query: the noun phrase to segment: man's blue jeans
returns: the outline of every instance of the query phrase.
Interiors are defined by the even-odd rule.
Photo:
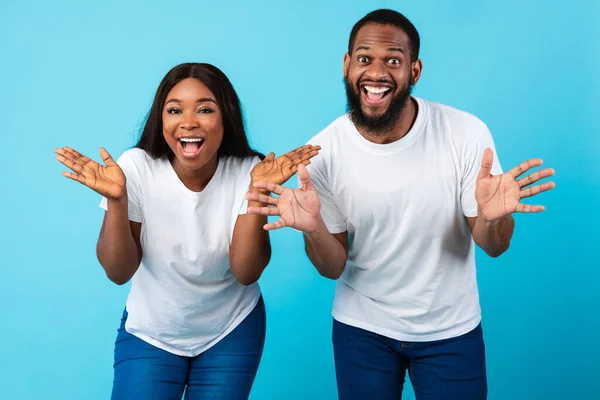
[[[333,320],[333,340],[339,400],[363,400],[367,399],[388,400],[400,400],[407,371],[415,392],[416,400],[483,400],[487,398],[487,389],[485,349],[481,324],[469,333],[450,339],[427,342],[404,342],[392,339]]]

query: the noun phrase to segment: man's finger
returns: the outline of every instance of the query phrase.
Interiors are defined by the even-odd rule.
[[[534,186],[524,189],[520,191],[520,198],[525,198],[534,196],[538,194],[552,189],[556,186],[554,182],[547,182],[542,184]]]
[[[298,177],[302,185],[302,189],[307,190],[314,190],[314,185],[311,179],[307,169],[305,165],[301,163],[298,167]]]
[[[246,195],[246,199],[250,201],[254,201],[259,202],[265,204],[275,205],[275,206],[279,204],[279,199],[266,195],[258,193],[249,193]]]
[[[519,186],[522,188],[530,185],[542,179],[547,177],[552,176],[556,173],[555,172],[554,170],[550,168],[546,168],[546,169],[531,174],[519,180],[518,181]]]
[[[545,210],[545,207],[540,205],[535,205],[523,204],[519,203],[517,206],[516,211],[520,213],[536,213],[541,212]]]
[[[491,175],[491,171],[493,163],[493,153],[491,149],[490,148],[486,148],[483,155],[481,165],[481,167],[478,175],[477,180],[479,180],[487,178]]]
[[[510,173],[515,179],[530,169],[538,166],[542,165],[543,161],[543,160],[539,158],[535,158],[524,162],[520,164],[516,167],[510,170]]]
[[[274,230],[282,228],[286,226],[287,226],[287,224],[285,220],[281,218],[276,221],[272,223],[265,224],[264,227],[265,230]]]
[[[248,207],[247,212],[249,214],[258,215],[271,216],[275,216],[280,215],[280,210],[276,207]]]
[[[252,185],[256,188],[261,189],[265,189],[273,193],[280,195],[284,192],[284,187],[271,182],[258,181],[260,182],[256,182]]]

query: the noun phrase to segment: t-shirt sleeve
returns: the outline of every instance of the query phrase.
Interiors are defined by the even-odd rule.
[[[329,183],[323,172],[323,160],[315,161],[306,167],[308,171],[312,181],[315,186],[319,196],[321,205],[321,215],[329,232],[333,234],[339,233],[347,231],[347,224],[345,219],[336,203]],[[301,183],[298,179],[298,186],[301,187]]]
[[[126,177],[126,184],[128,200],[128,217],[130,221],[141,223],[143,219],[143,215],[140,201],[141,197],[141,176],[130,150],[122,154],[117,163],[123,171]],[[108,208],[107,199],[103,197],[99,206],[105,210]]]
[[[475,139],[466,144],[467,149],[462,163],[463,167],[461,183],[461,205],[464,216],[469,217],[477,217],[477,203],[475,197],[475,192],[477,177],[481,168],[481,164],[484,152],[486,148],[491,148],[493,153],[493,163],[491,171],[492,175],[498,175],[503,173],[501,164],[498,158],[493,138],[488,128],[484,125],[480,132]]]
[[[240,186],[241,190],[238,192],[241,193],[240,206],[238,211],[238,215],[243,215],[247,214],[248,202],[246,198],[246,194],[248,193],[251,180],[250,174],[253,168],[261,161],[259,157],[253,157],[245,161],[243,165],[242,172],[242,176],[240,181]]]

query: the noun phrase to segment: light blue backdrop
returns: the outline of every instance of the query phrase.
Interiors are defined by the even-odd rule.
[[[539,198],[548,207],[544,215],[516,216],[516,232],[510,252],[493,261],[478,253],[478,266],[488,357],[490,400],[591,399],[598,395],[600,263],[594,248],[598,238],[600,190],[598,107],[600,57],[599,2],[523,0],[487,1],[308,1],[296,2],[238,1],[78,1],[4,0],[0,5],[0,127],[3,146],[0,173],[1,256],[0,261],[0,399],[107,399],[111,388],[113,342],[128,289],[108,282],[95,258],[95,245],[102,217],[97,194],[59,176],[63,168],[54,160],[53,147],[68,145],[96,158],[101,145],[116,156],[134,143],[139,126],[162,76],[173,66],[184,61],[209,61],[223,69],[234,83],[245,106],[248,128],[256,148],[279,154],[303,143],[344,111],[342,60],[352,24],[373,8],[394,7],[411,18],[422,34],[423,76],[414,94],[475,113],[491,127],[504,168],[538,155],[557,171],[556,190]],[[268,308],[268,338],[252,399],[334,399],[336,395],[330,336],[333,283],[317,276],[304,254],[300,235],[290,230],[272,234],[274,256],[261,281]]]

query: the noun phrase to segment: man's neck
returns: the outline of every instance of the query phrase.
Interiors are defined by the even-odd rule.
[[[410,130],[414,124],[418,111],[417,101],[411,96],[402,111],[395,126],[387,132],[382,132],[372,133],[363,127],[357,126],[357,129],[362,136],[369,141],[378,144],[387,144],[395,142],[403,138]]]

